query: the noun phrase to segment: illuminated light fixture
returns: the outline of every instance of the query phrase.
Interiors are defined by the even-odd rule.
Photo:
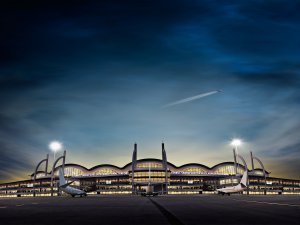
[[[55,152],[56,152],[62,149],[62,143],[61,143],[57,141],[54,141],[50,143],[49,146],[50,150],[54,151]]]
[[[54,152],[54,162],[55,160],[55,156],[56,152],[62,149],[62,143],[58,141],[52,141],[49,145],[50,150]]]
[[[235,146],[236,147],[241,145],[242,143],[243,142],[239,139],[234,139],[231,141],[231,145]]]

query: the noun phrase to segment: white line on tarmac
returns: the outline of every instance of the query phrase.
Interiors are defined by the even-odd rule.
[[[285,206],[296,207],[300,207],[300,205],[295,204],[281,203],[270,202],[254,201],[242,200],[232,199],[235,201],[245,202],[252,203],[266,204],[273,205]]]

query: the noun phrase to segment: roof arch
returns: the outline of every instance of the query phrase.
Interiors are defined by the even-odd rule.
[[[234,162],[223,162],[210,167],[203,164],[197,163],[189,163],[177,166],[167,161],[168,167],[171,171],[178,172],[186,172],[209,173],[219,173],[234,174],[235,172],[234,166]],[[128,173],[131,169],[132,162],[130,162],[121,167],[110,164],[102,164],[89,168],[89,169],[79,164],[71,163],[65,164],[66,175],[75,174],[81,175],[88,174],[94,174],[101,173],[99,174],[120,173]],[[137,159],[137,164],[142,163],[153,162],[158,163],[162,163],[162,159],[152,158]],[[238,173],[242,173],[245,169],[244,165],[238,163]],[[262,169],[256,168],[253,173],[261,173]],[[61,165],[55,168],[55,173],[57,174],[58,169]],[[270,173],[266,171],[267,175]],[[252,171],[249,168],[248,171]],[[38,172],[41,176],[40,172]]]

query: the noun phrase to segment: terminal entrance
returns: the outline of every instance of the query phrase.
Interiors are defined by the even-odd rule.
[[[156,193],[160,195],[162,194],[166,194],[166,184],[164,183],[136,183],[134,187],[134,192],[135,194],[152,193]]]

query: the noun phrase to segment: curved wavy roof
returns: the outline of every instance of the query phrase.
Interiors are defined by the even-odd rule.
[[[122,167],[120,167],[110,164],[100,164],[90,168],[89,169],[79,164],[71,163],[65,164],[65,167],[71,167],[73,166],[77,168],[81,168],[83,170],[87,172],[96,170],[100,168],[107,167],[113,168],[117,170],[121,171],[132,165],[131,161],[130,163],[128,163]],[[168,165],[176,169],[182,169],[186,167],[196,167],[203,168],[207,170],[213,170],[219,167],[224,166],[230,165],[234,165],[234,162],[223,162],[215,165],[211,167],[198,163],[190,163],[177,166],[169,162],[168,161]],[[160,162],[161,164],[162,160],[161,159],[151,158],[143,158],[145,159],[141,159],[137,160],[137,163],[146,162]],[[241,164],[238,164],[238,166],[244,169],[246,168]],[[257,168],[253,170],[257,170],[262,171],[262,169],[258,168]],[[267,174],[270,174],[268,173],[270,172],[266,171]],[[54,169],[56,170],[58,167]]]
[[[175,168],[179,169],[187,167],[195,167],[204,168],[208,170],[210,170],[210,167],[207,166],[202,164],[196,163],[187,163],[189,164],[184,164]]]

